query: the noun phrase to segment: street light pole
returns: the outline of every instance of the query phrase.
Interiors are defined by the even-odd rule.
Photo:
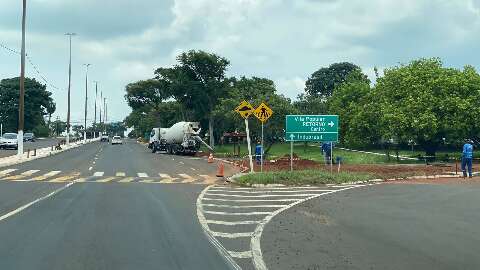
[[[96,124],[97,114],[97,109],[98,93],[98,81],[95,81],[95,99],[94,106],[95,110],[94,115],[94,138],[96,138],[97,128]]]
[[[107,114],[106,99],[105,97],[104,100],[104,131],[106,134],[106,130]]]
[[[86,65],[86,69],[85,86],[85,104],[84,121],[84,143],[86,143],[87,137],[87,115],[88,89],[88,69],[91,64],[84,64],[85,67]]]
[[[70,116],[71,112],[70,108],[71,92],[71,69],[72,65],[71,61],[72,57],[72,36],[73,36],[77,35],[74,33],[66,33],[65,35],[69,36],[69,71],[68,94],[67,111],[67,115],[66,134],[66,144],[69,145],[70,141]]]
[[[23,141],[24,119],[24,106],[25,86],[24,81],[25,83],[25,39],[26,17],[26,0],[23,0],[22,23],[22,28],[21,61],[20,86],[19,101],[19,116],[18,133],[17,137],[18,145],[18,154],[19,156],[23,155]]]

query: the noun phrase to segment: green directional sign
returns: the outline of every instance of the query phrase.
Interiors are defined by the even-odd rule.
[[[295,142],[296,141],[325,142],[337,142],[338,140],[339,117],[336,115],[286,115],[286,140]]]

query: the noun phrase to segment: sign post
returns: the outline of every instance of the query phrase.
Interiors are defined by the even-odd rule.
[[[261,172],[263,172],[263,168],[264,150],[264,123],[272,116],[273,112],[265,103],[262,103],[253,113],[261,122],[261,151],[260,155],[261,167]]]
[[[254,172],[253,165],[252,155],[251,150],[251,143],[249,131],[248,121],[248,117],[253,113],[254,109],[252,105],[246,101],[244,101],[240,103],[240,105],[234,111],[238,113],[244,118],[245,122],[246,131],[247,139],[248,151],[249,155],[250,171],[252,173]]]
[[[338,142],[338,137],[339,117],[336,115],[286,115],[286,122],[285,137],[287,141],[291,142],[291,170],[293,170],[293,142],[330,142],[330,170],[333,171],[333,142]]]

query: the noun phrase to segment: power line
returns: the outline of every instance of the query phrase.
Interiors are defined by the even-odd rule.
[[[31,58],[27,53],[26,56],[26,57],[28,61],[38,75],[45,84],[57,90],[61,90],[53,84],[49,82],[45,76],[43,75],[42,74],[39,69],[33,62]],[[16,51],[17,50],[12,49],[1,43],[0,42],[0,47],[12,53],[20,55],[20,52]]]

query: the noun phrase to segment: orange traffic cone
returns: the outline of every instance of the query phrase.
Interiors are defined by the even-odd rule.
[[[213,163],[214,161],[213,155],[211,152],[208,158],[208,163]]]
[[[224,165],[223,161],[220,161],[218,165],[217,172],[216,176],[219,177],[224,177]]]

